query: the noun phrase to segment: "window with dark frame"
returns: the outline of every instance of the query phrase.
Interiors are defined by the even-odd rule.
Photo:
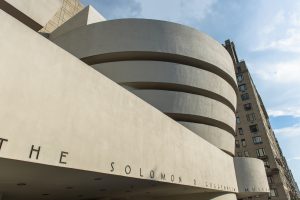
[[[239,91],[244,92],[247,90],[246,84],[241,84],[243,85],[239,85]]]
[[[258,148],[260,149],[256,149],[257,157],[261,157],[265,156],[265,152],[264,148]]]
[[[253,124],[255,125],[251,125],[249,126],[250,132],[255,133],[257,133],[259,129],[258,128],[257,124]]]
[[[245,93],[241,95],[242,102],[243,101],[250,99],[249,98],[249,94],[247,93]]]
[[[242,82],[244,78],[243,75],[244,74],[238,74],[237,76],[237,80],[238,82]]]
[[[271,188],[270,191],[270,196],[273,197],[277,197],[278,195],[278,193],[276,189],[275,188]]]
[[[238,131],[239,135],[243,135],[244,133],[243,134],[243,129],[242,128],[238,128]]]
[[[247,121],[252,122],[254,122],[256,120],[255,113],[250,113],[252,114],[248,114],[246,115]]]
[[[251,110],[252,108],[252,104],[250,103],[246,103],[248,104],[244,104],[244,110],[247,111]]]
[[[241,139],[241,143],[243,147],[246,147],[247,146],[246,143],[245,139]]]
[[[262,144],[262,141],[261,136],[257,136],[252,138],[253,139],[253,143],[256,144]]]

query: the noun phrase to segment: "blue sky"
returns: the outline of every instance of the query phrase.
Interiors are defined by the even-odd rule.
[[[144,18],[157,19],[171,21],[191,26],[210,35],[222,44],[226,39],[230,39],[235,42],[239,58],[245,60],[251,73],[258,90],[261,95],[270,116],[270,121],[281,146],[284,154],[293,173],[296,180],[300,185],[300,140],[300,25],[300,0],[249,0],[245,1],[239,0],[156,0],[82,0],[83,3],[93,5],[102,15],[108,19],[127,18]]]

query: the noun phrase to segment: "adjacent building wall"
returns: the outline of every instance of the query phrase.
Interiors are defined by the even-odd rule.
[[[270,197],[266,195],[259,197],[253,197],[253,199],[266,200],[270,198],[274,200],[292,200],[296,199],[296,189],[291,173],[289,173],[289,169],[273,131],[268,118],[269,118],[261,98],[256,88],[249,72],[245,61],[238,60],[235,48],[234,43],[227,40],[224,45],[232,57],[233,61],[234,61],[238,84],[239,89],[237,103],[238,101],[236,114],[237,120],[235,137],[236,139],[236,156],[241,157],[251,157],[258,158],[264,161],[265,165],[265,169],[268,177],[269,184],[271,191]]]

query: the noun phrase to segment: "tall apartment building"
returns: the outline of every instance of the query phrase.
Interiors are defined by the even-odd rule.
[[[250,199],[265,200],[269,199],[280,200],[294,200],[298,198],[297,185],[283,155],[277,140],[270,124],[268,115],[261,98],[257,90],[246,65],[245,61],[238,59],[234,43],[229,40],[226,40],[224,46],[232,57],[235,66],[238,88],[239,88],[238,95],[236,117],[236,126],[235,141],[236,147],[235,154],[239,157],[252,157],[261,159],[264,163],[268,179],[270,190],[270,194],[253,197]]]

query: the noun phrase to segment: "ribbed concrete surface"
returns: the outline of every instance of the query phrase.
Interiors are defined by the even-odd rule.
[[[102,22],[82,27],[56,37],[50,37],[56,43],[114,81],[118,83],[175,120],[180,121],[188,128],[204,139],[230,154],[234,154],[234,139],[233,135],[235,127],[236,92],[235,73],[231,58],[223,46],[207,35],[189,27],[169,22],[153,20],[137,19],[123,19]]]

